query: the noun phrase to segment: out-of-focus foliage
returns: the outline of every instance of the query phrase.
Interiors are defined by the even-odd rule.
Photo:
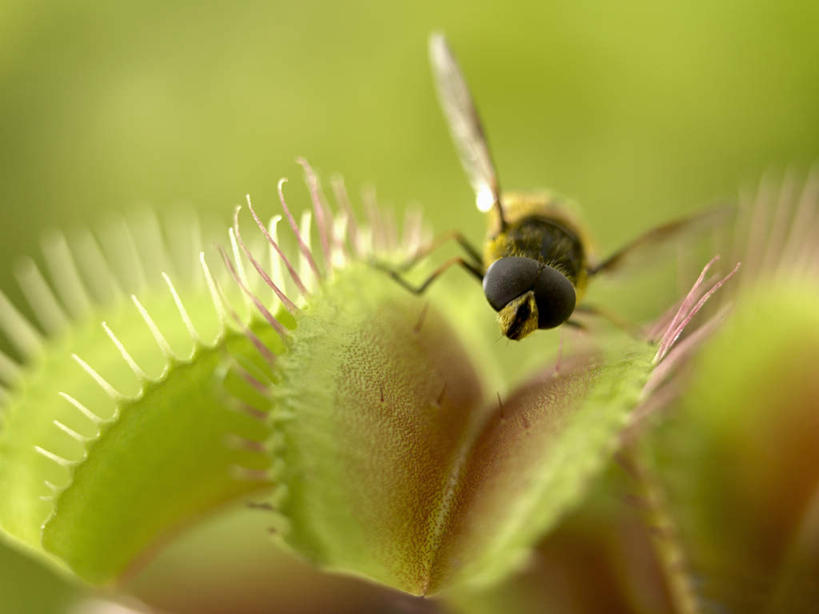
[[[318,614],[330,611],[340,614],[423,614],[438,611],[432,602],[378,587],[362,580],[319,572],[302,561],[272,546],[272,540],[262,538],[276,522],[268,510],[248,509],[243,506],[202,523],[174,542],[134,578],[127,582],[127,588],[145,602],[163,610],[185,614],[213,614],[286,612],[290,614]]]
[[[0,594],[2,598],[2,610],[4,614],[27,614],[31,612],[62,612],[71,603],[79,599],[84,591],[78,586],[51,570],[43,566],[41,562],[33,560],[0,541]]]
[[[616,464],[591,490],[581,508],[568,515],[534,550],[526,567],[521,573],[496,586],[483,591],[457,595],[446,603],[447,611],[460,614],[497,614],[513,611],[517,614],[539,614],[543,612],[582,614],[674,611],[651,545],[651,533],[641,518],[639,501],[635,496],[635,486],[631,477]]]
[[[746,612],[810,612],[819,597],[819,387],[815,370],[819,357],[819,287],[814,279],[784,282],[771,280],[740,298],[741,303],[723,331],[709,344],[696,364],[691,386],[682,399],[682,406],[662,428],[656,444],[672,506],[680,523],[681,540],[685,543],[704,598]]]

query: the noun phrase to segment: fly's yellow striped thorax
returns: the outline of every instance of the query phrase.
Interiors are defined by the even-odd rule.
[[[495,209],[490,210],[487,237],[484,249],[484,263],[486,267],[500,258],[510,256],[528,257],[537,260],[562,272],[575,287],[578,303],[581,299],[586,289],[590,243],[576,215],[572,213],[571,206],[545,192],[532,193],[505,193],[502,200],[503,212],[507,227],[501,232],[498,216]]]

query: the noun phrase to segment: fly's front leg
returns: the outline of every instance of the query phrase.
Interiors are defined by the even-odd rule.
[[[405,261],[395,266],[394,269],[401,272],[407,272],[440,247],[453,240],[463,249],[470,262],[477,267],[482,268],[483,265],[480,253],[460,231],[449,231],[438,236],[429,243],[419,249]]]
[[[421,284],[416,286],[411,284],[402,276],[400,271],[375,265],[386,272],[397,282],[403,287],[414,294],[419,295],[423,294],[435,280],[441,276],[447,269],[456,264],[460,266],[476,278],[479,282],[483,280],[484,270],[460,257],[456,257],[446,261],[431,273]]]

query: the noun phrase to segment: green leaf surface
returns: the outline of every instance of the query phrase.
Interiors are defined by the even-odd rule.
[[[451,520],[437,560],[433,585],[439,589],[457,583],[475,587],[498,581],[525,562],[533,544],[552,527],[563,514],[579,501],[591,479],[597,475],[618,445],[618,435],[627,422],[631,410],[639,404],[641,391],[652,369],[652,349],[648,344],[633,340],[620,340],[610,345],[603,356],[580,358],[519,388],[494,411],[470,450],[451,513]]]
[[[414,594],[425,592],[443,527],[442,520],[453,471],[482,414],[483,391],[479,375],[471,368],[469,357],[436,309],[413,297],[378,271],[360,267],[340,274],[298,321],[292,351],[280,361],[284,385],[276,407],[293,417],[283,424],[283,481],[288,490],[278,507],[291,523],[284,537],[291,548],[323,566],[365,576]]]
[[[54,510],[42,529],[43,547],[69,565],[75,573],[94,583],[105,582],[122,571],[149,547],[172,531],[219,505],[266,485],[250,479],[243,479],[243,470],[263,470],[270,465],[267,457],[258,451],[233,447],[232,441],[261,441],[268,434],[266,426],[248,415],[230,409],[217,374],[225,361],[223,343],[215,348],[199,350],[188,362],[173,366],[165,378],[148,386],[139,399],[118,405],[119,418],[103,429],[101,435],[88,446],[86,459],[74,468],[69,486],[56,497]],[[248,354],[254,351],[246,341],[243,351]]]

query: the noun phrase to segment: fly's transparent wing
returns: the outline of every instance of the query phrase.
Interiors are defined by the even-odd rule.
[[[463,75],[443,35],[432,34],[429,41],[429,55],[440,102],[446,117],[463,166],[475,192],[477,205],[481,211],[487,211],[496,205],[501,220],[503,220],[498,181],[485,135],[472,98]]]
[[[697,234],[713,229],[735,218],[736,210],[729,206],[718,206],[694,214],[687,217],[674,220],[653,228],[647,231],[588,269],[590,275],[615,272],[629,260],[656,260],[656,255],[650,256],[651,249],[656,250],[658,247],[687,239],[691,240],[695,238]]]

